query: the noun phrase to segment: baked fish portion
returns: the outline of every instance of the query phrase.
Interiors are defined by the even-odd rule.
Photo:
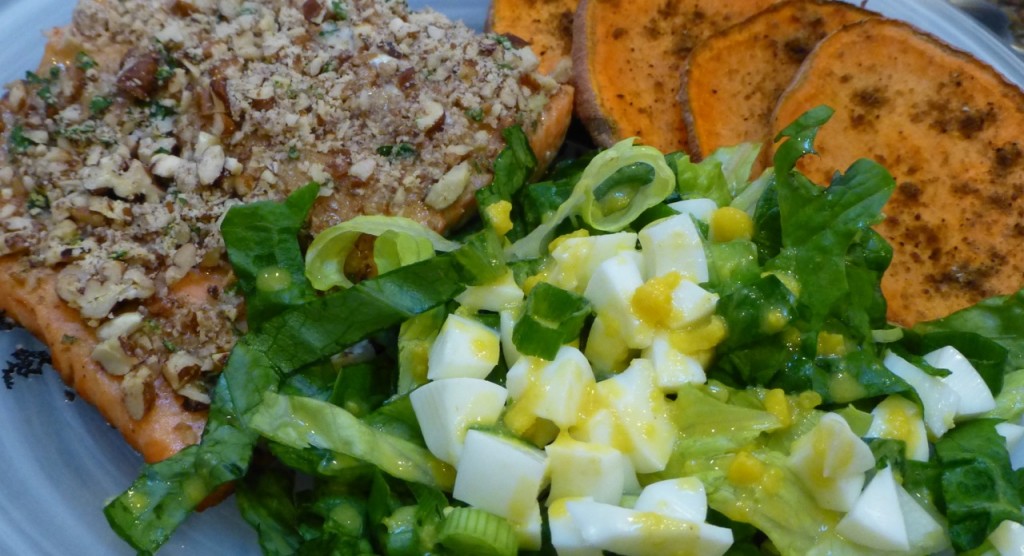
[[[443,233],[472,215],[474,191],[490,181],[492,161],[503,146],[501,129],[521,124],[542,162],[555,154],[571,118],[572,91],[536,71],[537,57],[500,36],[482,36],[434,11],[410,12],[402,1],[208,1],[82,0],[69,27],[52,30],[40,69],[7,86],[0,114],[0,309],[45,340],[65,381],[102,412],[149,461],[161,460],[199,439],[209,401],[208,388],[246,322],[243,302],[234,292],[218,223],[232,205],[282,197],[312,181],[321,185],[308,227],[314,233],[358,214],[403,215]]]

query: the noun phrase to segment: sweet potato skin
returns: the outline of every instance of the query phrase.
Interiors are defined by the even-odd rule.
[[[779,0],[686,0],[675,2],[651,0],[582,0],[575,14],[573,40],[573,65],[576,90],[576,111],[597,144],[607,147],[626,137],[637,136],[643,143],[654,146],[665,152],[683,150],[687,147],[686,132],[678,96],[680,70],[687,55],[701,40],[764,9]]]
[[[815,45],[827,35],[844,26],[877,15],[849,4],[824,0],[793,0],[776,4],[742,22],[706,38],[690,53],[683,67],[680,100],[683,107],[690,153],[701,158],[719,148],[745,142],[759,142],[767,147],[771,140],[771,116],[778,99]],[[757,175],[770,164],[766,147],[752,174]]]
[[[802,159],[800,168],[819,183],[865,154],[887,167],[896,177],[897,189],[885,209],[887,219],[876,228],[893,245],[895,257],[882,282],[890,321],[905,325],[938,318],[994,295],[1015,292],[1024,283],[1024,258],[1017,247],[1024,238],[1024,144],[1019,131],[1024,128],[1024,93],[987,65],[901,22],[873,18],[839,30],[818,45],[780,100],[772,120],[776,132],[810,107],[827,103],[837,112],[818,134],[817,149],[821,155]]]
[[[500,34],[510,34],[529,42],[540,61],[539,69],[542,73],[551,74],[562,63],[571,63],[572,31],[572,20],[579,0],[492,0],[486,26],[489,31]]]

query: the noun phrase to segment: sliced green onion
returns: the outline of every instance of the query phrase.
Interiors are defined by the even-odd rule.
[[[478,556],[514,556],[518,549],[515,531],[511,524],[505,519],[480,509],[459,507],[452,510],[442,525],[439,537],[440,543],[451,550],[455,554],[472,554]]]
[[[578,338],[586,318],[592,311],[591,304],[583,297],[545,282],[540,282],[530,292],[527,298],[523,315],[516,324],[513,330],[513,342],[520,353],[550,360],[554,359],[560,347]]]
[[[322,291],[336,286],[346,288],[353,284],[344,274],[345,261],[361,234],[380,236],[389,231],[428,240],[435,250],[445,252],[452,251],[459,247],[458,243],[449,240],[413,220],[403,217],[374,215],[372,216],[359,216],[330,228],[317,235],[306,253],[306,275],[313,287]]]
[[[505,253],[513,260],[542,256],[557,226],[570,216],[578,214],[588,226],[601,231],[619,231],[627,227],[643,212],[664,200],[675,188],[676,178],[661,152],[651,146],[634,146],[632,137],[597,155],[584,170],[571,195],[558,209],[554,215],[508,249]]]

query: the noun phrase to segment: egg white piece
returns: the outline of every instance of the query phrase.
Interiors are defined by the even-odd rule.
[[[410,393],[410,400],[427,447],[437,458],[456,466],[462,451],[463,441],[470,426],[495,425],[503,410],[507,397],[507,389],[486,380],[471,378],[452,378],[429,382]]]
[[[918,461],[927,461],[929,457],[929,446],[927,436],[927,432],[920,409],[917,404],[898,395],[891,395],[877,405],[872,411],[873,420],[865,436],[872,438],[887,438],[905,441],[905,455],[910,459]]]
[[[500,338],[498,333],[478,321],[457,315],[449,314],[428,354],[428,379],[433,380],[449,378],[485,378],[498,363],[500,355]]]
[[[651,345],[642,352],[642,357],[651,361],[654,367],[659,388],[667,392],[674,392],[686,384],[702,384],[706,382],[706,374],[700,362],[695,358],[676,349],[671,343],[668,333],[660,332],[654,335]]]
[[[619,233],[562,239],[551,253],[556,264],[550,275],[553,284],[576,293],[584,293],[594,272],[601,263],[621,253],[636,253],[638,237],[636,233],[620,232]]]
[[[593,321],[584,350],[586,357],[590,361],[595,374],[605,376],[624,370],[628,365],[630,358],[630,349],[623,339],[619,331],[618,323],[612,318],[610,319],[598,314]]]
[[[531,413],[537,417],[550,420],[564,430],[575,424],[580,417],[580,410],[590,389],[596,382],[588,360],[576,347],[562,345],[553,361],[548,362],[534,357],[522,357],[509,371],[506,377],[506,383],[511,398],[517,403],[525,403]]]
[[[1024,554],[1024,525],[1013,521],[1005,520],[989,535],[988,540],[994,546],[1001,556],[1019,556]]]
[[[876,473],[850,510],[836,526],[836,532],[859,544],[880,550],[889,550],[908,551],[910,547],[904,516],[900,508],[897,487],[891,467],[886,467]]]
[[[652,512],[644,512],[592,501],[574,500],[565,504],[585,544],[626,556],[662,556],[666,554],[691,554],[697,556],[720,556],[726,552],[733,542],[732,530],[700,522],[689,522]]]
[[[650,473],[663,470],[672,452],[677,429],[667,415],[667,403],[661,390],[657,387],[655,371],[649,361],[637,357],[623,373],[597,383],[596,393],[602,408],[590,415],[581,423],[576,432],[580,440],[607,444],[629,456],[636,471],[640,473]]]
[[[513,332],[518,316],[519,308],[513,308],[500,311],[499,316],[499,329],[501,349],[507,366],[512,367],[519,359],[521,355],[513,340]]]
[[[925,424],[930,434],[935,438],[939,438],[948,430],[954,426],[954,420],[960,405],[960,395],[948,385],[937,377],[928,374],[894,353],[888,352],[883,360],[883,365],[889,370],[907,382],[917,393],[923,405]]]
[[[477,286],[469,286],[455,298],[459,304],[476,310],[483,310],[497,312],[511,308],[523,302],[524,292],[515,281],[512,271],[508,270],[503,276],[488,284]]]
[[[707,258],[703,245],[703,240],[689,214],[680,214],[659,220],[649,224],[640,231],[639,238],[644,256],[644,266],[647,278],[654,278],[675,271],[697,283],[707,282],[709,277]]]
[[[649,346],[653,332],[650,326],[641,320],[632,310],[632,299],[635,292],[644,282],[640,267],[641,262],[639,253],[630,252],[618,254],[600,263],[591,278],[584,293],[585,297],[592,302],[599,317],[605,317],[605,324],[615,323],[623,341],[632,349],[642,349]]]
[[[544,485],[547,474],[547,460],[544,452],[520,441],[477,430],[472,429],[467,432],[452,494],[453,498],[505,518],[515,527],[520,535],[521,547],[524,539],[531,545],[535,539],[539,548],[539,505],[537,498]],[[538,536],[533,539],[534,531]]]
[[[669,208],[671,208],[682,214],[687,214],[700,221],[706,223],[710,222],[711,216],[719,207],[713,200],[705,198],[699,198],[697,199],[690,199],[678,201],[668,204]]]
[[[599,548],[588,545],[568,510],[567,504],[572,501],[593,501],[588,498],[560,498],[551,503],[548,514],[551,543],[559,556],[603,556],[603,551]]]
[[[684,521],[701,522],[706,521],[708,508],[706,492],[703,483],[694,476],[674,479],[664,480],[647,485],[640,494],[633,508],[638,511],[654,512]]]
[[[1007,422],[1002,422],[995,426],[997,432],[1005,439],[1008,453],[1010,454],[1012,468],[1015,470],[1024,466],[1024,454],[1021,450],[1021,443],[1024,438],[1024,427],[1018,424]]]
[[[927,363],[933,367],[950,371],[949,375],[939,379],[959,395],[959,401],[956,412],[957,417],[969,418],[978,416],[995,408],[996,404],[991,391],[981,376],[967,358],[952,346],[947,346],[926,354],[923,358]]]
[[[865,472],[874,466],[874,458],[867,444],[853,432],[842,417],[834,413],[826,413],[815,427],[794,442],[788,461],[789,466],[821,507],[838,511],[849,511],[857,500],[866,479]]]
[[[561,435],[552,443],[545,447],[549,465],[550,483],[549,503],[557,499],[585,497],[599,502],[618,504],[624,493],[626,473],[632,473],[632,468],[627,457],[616,449],[605,445],[577,441],[566,435]]]

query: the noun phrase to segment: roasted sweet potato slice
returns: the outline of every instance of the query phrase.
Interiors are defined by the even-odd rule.
[[[513,35],[530,43],[534,51],[540,59],[540,71],[549,75],[562,63],[571,64],[572,30],[573,15],[580,0],[492,0],[488,17],[487,29],[495,33]]]
[[[667,152],[684,149],[687,145],[682,109],[678,101],[679,73],[686,56],[703,39],[764,9],[778,0],[686,0],[675,2],[659,0],[582,0],[574,18],[573,61],[577,113],[598,145],[608,146],[625,137],[638,136],[642,142]]]
[[[905,325],[940,317],[992,295],[1014,292],[1024,283],[1024,257],[1019,248],[1024,235],[1024,93],[987,65],[905,24],[876,17],[844,28],[822,41],[805,62],[790,88],[782,96],[772,120],[776,132],[809,108],[826,103],[837,112],[817,137],[819,155],[802,159],[802,170],[819,183],[866,154],[890,169],[897,181],[896,191],[884,210],[888,218],[876,228],[894,245],[895,257],[882,283],[890,320]]]
[[[823,0],[792,0],[775,5],[740,23],[707,38],[693,50],[684,65],[680,100],[683,105],[690,151],[693,155],[703,157],[720,147],[751,141],[767,144],[770,140],[770,118],[779,97],[789,84],[803,61],[819,41],[842,26],[877,15],[848,4]],[[755,175],[770,164],[765,148],[763,160],[754,169]]]

